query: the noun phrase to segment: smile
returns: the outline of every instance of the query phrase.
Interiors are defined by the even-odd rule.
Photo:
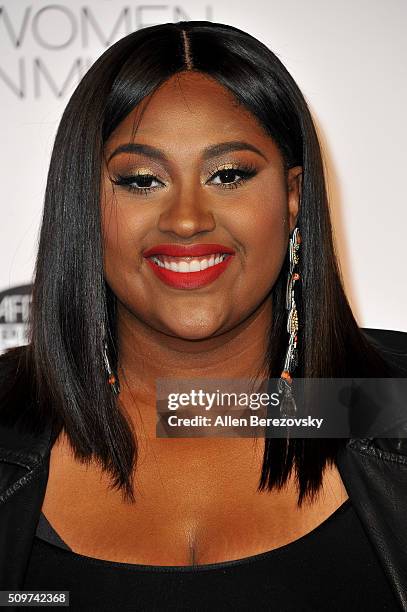
[[[161,267],[178,273],[199,272],[201,271],[217,265],[231,255],[226,254],[212,254],[214,255],[199,258],[185,257],[181,258],[177,258],[165,256],[152,256],[151,259],[154,263]]]
[[[222,245],[206,244],[197,244],[195,245],[159,245],[144,252],[144,256],[148,265],[159,279],[167,285],[180,289],[195,289],[209,284],[219,277],[226,269],[233,259],[234,251],[228,247]]]

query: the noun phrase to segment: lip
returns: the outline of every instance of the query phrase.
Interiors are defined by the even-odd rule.
[[[211,243],[203,243],[199,244],[190,245],[170,244],[159,244],[143,252],[143,256],[146,258],[156,255],[164,255],[177,257],[201,256],[219,253],[223,253],[232,255],[236,252],[229,247],[221,244]]]
[[[143,253],[146,262],[158,278],[167,285],[179,289],[196,289],[208,285],[219,277],[225,270],[233,259],[234,250],[224,245],[211,243],[211,244],[180,245],[174,244],[161,244],[153,247],[147,250]],[[219,263],[204,270],[189,272],[177,272],[161,267],[149,258],[155,255],[165,255],[175,257],[197,257],[216,253],[221,253],[229,255],[224,260]]]

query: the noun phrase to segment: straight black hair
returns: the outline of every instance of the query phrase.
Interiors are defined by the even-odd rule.
[[[176,73],[193,70],[205,73],[229,90],[240,104],[251,112],[279,147],[287,167],[303,165],[301,207],[297,222],[302,236],[300,267],[302,282],[302,298],[299,305],[300,335],[299,366],[295,375],[305,377],[387,376],[392,371],[386,360],[359,329],[345,295],[335,254],[320,147],[310,111],[296,83],[276,55],[257,39],[233,26],[205,21],[182,21],[147,27],[127,36],[108,49],[96,62],[78,85],[65,110],[56,137],[49,170],[34,283],[29,345],[23,349],[15,349],[2,359],[17,362],[7,394],[9,404],[29,398],[27,415],[38,432],[51,421],[56,435],[64,428],[77,458],[82,461],[96,460],[112,477],[113,486],[122,490],[126,499],[135,501],[132,476],[137,460],[137,440],[136,433],[108,387],[103,362],[103,338],[108,333],[110,361],[117,368],[116,298],[104,280],[100,206],[100,183],[105,141],[122,120],[145,98]],[[343,439],[266,439],[259,490],[283,487],[294,467],[299,485],[299,506],[307,495],[312,499],[320,487],[325,466],[334,463]],[[285,297],[287,266],[286,260],[272,290],[273,318],[266,357],[271,378],[280,376],[287,344]]]

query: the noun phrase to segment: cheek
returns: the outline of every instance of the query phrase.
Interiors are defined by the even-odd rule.
[[[233,218],[234,227],[230,228],[244,247],[244,256],[242,264],[244,268],[244,274],[240,276],[240,280],[245,286],[246,290],[250,289],[257,295],[270,289],[279,275],[287,250],[288,231],[287,224],[287,197],[284,189],[280,189],[267,196],[267,191],[259,192],[256,198],[251,200],[251,204]]]
[[[140,251],[136,246],[141,244],[149,222],[149,215],[147,211],[139,214],[135,211],[136,204],[127,197],[116,197],[111,193],[102,204],[101,216],[104,251],[104,266],[106,279],[110,285],[119,283],[126,278],[127,274],[132,274],[140,268],[142,261]]]

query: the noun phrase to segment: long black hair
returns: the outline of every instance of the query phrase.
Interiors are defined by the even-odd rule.
[[[320,148],[312,117],[303,96],[295,82],[276,55],[257,39],[233,26],[205,21],[178,21],[144,28],[125,37],[108,49],[96,62],[78,85],[65,110],[56,137],[49,170],[35,276],[29,346],[10,352],[19,362],[18,375],[13,377],[7,396],[21,399],[24,393],[29,394],[33,426],[39,429],[51,421],[56,432],[64,428],[78,459],[85,461],[95,458],[112,476],[113,486],[122,489],[126,498],[135,501],[132,474],[137,461],[137,437],[106,382],[103,359],[103,339],[107,333],[110,361],[117,367],[116,298],[104,280],[100,204],[100,181],[105,141],[122,120],[148,95],[176,73],[192,70],[207,74],[229,90],[240,104],[252,113],[280,148],[287,167],[303,166],[301,205],[297,221],[302,237],[300,265],[302,292],[299,308],[300,332],[299,377],[386,376],[387,362],[359,329],[345,295],[335,255]],[[344,439],[266,439],[258,490],[283,486],[294,467],[297,473],[300,505],[305,496],[313,497],[320,487],[325,466],[333,461]],[[280,376],[287,342],[285,304],[286,261],[272,290],[273,320],[266,357],[271,378]]]

